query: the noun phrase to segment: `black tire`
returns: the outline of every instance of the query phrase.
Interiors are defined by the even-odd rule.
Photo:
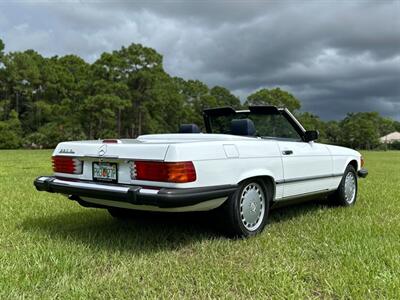
[[[330,202],[334,205],[341,206],[353,206],[357,200],[358,186],[357,175],[355,170],[352,165],[348,165],[344,173],[338,189],[331,195],[329,197]],[[350,192],[350,186],[354,183],[354,192]],[[347,191],[346,188],[346,178],[347,180]]]
[[[239,189],[227,199],[219,209],[221,221],[222,223],[224,232],[230,237],[239,238],[245,238],[259,234],[264,228],[267,222],[269,211],[271,198],[271,194],[266,185],[261,179],[250,179],[241,183]],[[261,195],[264,197],[264,200],[253,198],[257,200],[251,203],[251,199],[246,202],[249,211],[246,215],[253,213],[253,208],[256,215],[249,217],[256,218],[254,229],[249,228],[252,224],[244,222],[243,209],[245,201],[245,196],[249,191],[249,185],[251,188],[251,192]],[[263,214],[261,212],[263,206]]]

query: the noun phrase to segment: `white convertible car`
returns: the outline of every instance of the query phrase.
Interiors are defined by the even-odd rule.
[[[351,149],[313,142],[318,139],[318,131],[306,131],[287,109],[270,106],[252,106],[247,110],[236,111],[229,107],[204,110],[205,134],[194,124],[181,125],[179,133],[146,135],[140,136],[136,139],[113,139],[90,141],[62,142],[56,148],[52,156],[54,175],[38,177],[34,183],[37,190],[64,194],[86,207],[106,208],[114,218],[125,216],[128,210],[143,210],[173,212],[200,211],[217,209],[222,213],[226,228],[231,235],[246,237],[259,233],[265,226],[270,208],[277,205],[316,197],[327,196],[337,205],[350,206],[355,203],[357,195],[357,177],[366,177],[368,173],[363,167],[364,161],[359,152]]]

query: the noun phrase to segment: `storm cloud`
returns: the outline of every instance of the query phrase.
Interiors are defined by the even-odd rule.
[[[269,88],[279,86],[291,92],[302,101],[303,109],[314,113],[325,119],[343,118],[348,111],[378,111],[384,115],[400,120],[400,1],[353,2],[317,1],[302,2],[296,1],[277,2],[271,1],[193,1],[88,2],[84,1],[72,2],[21,2],[0,4],[0,38],[6,43],[6,52],[32,48],[47,56],[75,53],[92,63],[103,51],[111,51],[132,43],[140,43],[154,48],[164,56],[165,69],[172,75],[190,79],[199,79],[210,86],[221,85],[228,88],[243,100],[252,92],[263,87]]]

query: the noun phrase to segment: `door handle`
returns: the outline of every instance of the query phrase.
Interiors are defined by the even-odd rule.
[[[293,154],[293,151],[291,150],[286,150],[282,151],[282,154],[285,155],[289,155]]]

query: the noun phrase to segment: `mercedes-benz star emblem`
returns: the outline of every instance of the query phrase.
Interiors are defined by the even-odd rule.
[[[108,145],[104,144],[100,146],[98,150],[98,156],[102,156],[101,157],[105,155],[107,151],[107,146]]]

